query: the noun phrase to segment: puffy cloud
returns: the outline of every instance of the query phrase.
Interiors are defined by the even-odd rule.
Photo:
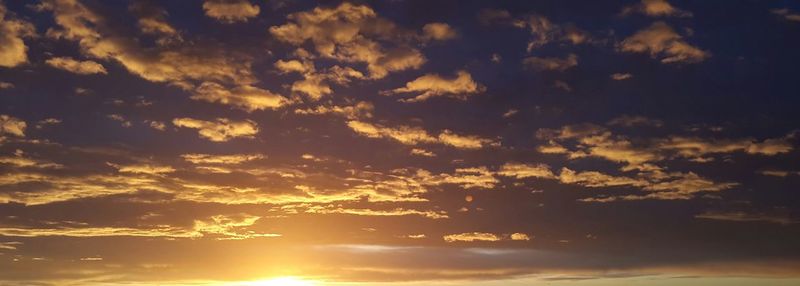
[[[301,12],[290,14],[287,18],[291,21],[283,25],[270,27],[270,33],[279,40],[296,46],[300,46],[307,41],[312,43],[317,53],[324,57],[350,63],[365,63],[372,79],[382,78],[391,72],[419,68],[427,59],[416,49],[409,46],[406,42],[410,39],[419,37],[412,32],[401,28],[391,21],[379,17],[370,7],[363,5],[356,5],[345,2],[334,8],[317,7],[310,11]],[[386,48],[377,40],[396,44],[391,48]]]
[[[184,154],[180,156],[185,160],[190,162],[194,164],[216,164],[233,165],[251,161],[265,159],[266,156],[259,154],[240,154],[224,155],[202,154]]]
[[[215,82],[203,82],[200,86],[196,88],[195,93],[191,98],[196,100],[200,100],[210,102],[217,102],[239,108],[249,112],[268,109],[277,109],[289,104],[289,100],[282,96],[263,89],[247,85],[237,86],[233,88],[227,88]]]
[[[787,8],[782,8],[784,9],[775,9],[771,10],[772,13],[781,16],[785,19],[791,21],[800,22],[800,14],[796,13],[792,11]]]
[[[140,1],[142,0],[133,2],[129,7],[132,12],[138,16],[137,25],[142,33],[148,35],[154,35],[159,37],[157,41],[160,45],[172,44],[183,40],[179,32],[171,25],[167,21],[168,14],[166,10],[153,4],[151,1]]]
[[[79,61],[69,57],[55,57],[47,60],[46,59],[46,63],[52,67],[68,71],[74,73],[83,75],[96,74],[107,74],[107,72],[103,65],[93,61],[88,60],[86,61]]]
[[[437,136],[433,136],[423,129],[418,127],[403,126],[395,127],[387,127],[380,125],[354,120],[348,121],[348,127],[357,133],[364,136],[372,138],[390,138],[407,145],[414,145],[428,143],[437,143],[452,146],[461,149],[477,149],[489,146],[494,146],[498,144],[494,140],[472,136],[458,135],[449,130],[444,130]]]
[[[611,75],[610,74],[610,78],[614,80],[625,80],[629,79],[633,77],[633,75],[629,73],[615,73]]]
[[[256,123],[250,120],[236,121],[224,118],[219,118],[215,121],[207,121],[189,118],[175,118],[172,122],[175,126],[188,128],[197,129],[200,136],[214,142],[221,142],[228,141],[234,138],[253,138],[259,131]]]
[[[555,178],[555,176],[547,165],[541,164],[536,165],[519,163],[511,162],[513,163],[506,163],[502,165],[497,173],[502,176],[513,177],[518,179],[529,178]]]
[[[544,57],[527,57],[523,59],[522,63],[527,67],[542,71],[543,70],[563,71],[578,65],[578,57],[574,54],[569,54],[566,58]]]
[[[449,25],[445,23],[430,23],[423,26],[423,38],[427,39],[436,40],[447,40],[455,38],[458,36],[458,33]]]
[[[676,8],[669,3],[665,0],[642,0],[640,3],[630,6],[623,8],[622,13],[624,15],[635,13],[641,13],[653,17],[664,16],[687,17],[691,17],[693,13]]]
[[[436,74],[427,74],[409,82],[403,87],[384,92],[386,94],[409,93],[421,93],[412,98],[401,100],[405,102],[417,102],[424,101],[432,97],[441,96],[446,96],[462,100],[466,100],[470,95],[484,91],[485,87],[475,82],[468,72],[461,70],[456,72],[456,78],[445,78]]]
[[[17,118],[8,115],[0,114],[0,136],[5,134],[9,134],[14,135],[18,137],[24,137],[25,135],[24,133],[27,126],[27,123]]]
[[[527,17],[516,21],[512,24],[521,28],[528,28],[533,38],[529,42],[527,49],[529,52],[536,48],[543,46],[554,41],[569,42],[573,44],[580,44],[586,42],[589,38],[588,34],[581,30],[570,25],[563,27],[553,23],[545,17],[537,15],[530,15]]]
[[[35,29],[33,25],[25,21],[14,18],[8,11],[4,3],[0,2],[0,67],[15,67],[28,61],[27,52],[28,48],[23,40],[24,37],[30,37],[35,35]]]
[[[223,23],[245,22],[252,18],[257,16],[260,12],[260,6],[251,3],[247,0],[206,0],[202,6],[207,16],[215,19]]]
[[[624,52],[641,53],[648,53],[652,58],[660,57],[662,63],[694,63],[703,61],[712,55],[708,52],[704,51],[684,41],[682,36],[678,34],[669,26],[663,22],[655,22],[652,25],[637,32],[633,35],[623,40],[619,45],[619,49]]]
[[[9,89],[14,88],[14,84],[7,82],[0,81],[0,90],[7,89]]]
[[[165,131],[166,129],[166,125],[164,122],[151,120],[145,120],[145,123],[152,128],[161,131]]]
[[[512,240],[519,241],[527,241],[531,239],[531,238],[528,234],[522,233],[513,233],[510,235],[510,239]]]

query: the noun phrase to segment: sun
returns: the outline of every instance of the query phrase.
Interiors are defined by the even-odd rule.
[[[294,277],[279,277],[277,278],[265,280],[254,281],[243,284],[249,286],[321,286],[316,282],[312,281]]]

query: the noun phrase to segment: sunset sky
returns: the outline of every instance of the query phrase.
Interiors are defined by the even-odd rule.
[[[259,285],[263,286],[440,285],[497,286],[568,285],[800,285],[800,2],[743,0],[519,1],[394,0],[384,1],[199,0],[195,1],[0,0],[0,285]]]

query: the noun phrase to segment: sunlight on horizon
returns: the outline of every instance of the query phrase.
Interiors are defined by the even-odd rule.
[[[278,277],[265,280],[261,280],[244,282],[238,282],[234,284],[230,284],[230,286],[321,286],[320,281],[314,281],[292,276],[285,276],[283,277]]]

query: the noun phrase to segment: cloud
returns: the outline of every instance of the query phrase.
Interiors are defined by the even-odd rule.
[[[324,57],[347,63],[361,63],[366,64],[370,78],[377,79],[385,77],[388,73],[392,72],[418,68],[427,61],[418,49],[409,46],[408,40],[420,37],[410,31],[399,27],[394,23],[378,16],[370,7],[363,5],[356,5],[345,2],[334,8],[317,7],[310,11],[293,13],[286,17],[291,21],[283,25],[270,27],[270,33],[279,40],[300,47],[306,42],[311,42],[317,53]],[[387,48],[384,44],[394,44],[392,48]]]
[[[46,60],[47,64],[53,67],[74,73],[83,75],[98,74],[107,74],[106,68],[100,64],[96,62],[92,61],[79,61],[69,57],[56,57]]]
[[[540,15],[532,14],[522,17],[514,18],[509,11],[505,10],[489,9],[480,10],[478,17],[481,23],[485,25],[496,24],[511,26],[522,29],[528,29],[533,37],[529,40],[526,51],[530,52],[535,49],[555,42],[568,43],[576,45],[590,42],[590,35],[586,32],[578,28],[571,24],[563,25],[555,24],[546,17]]]
[[[202,6],[207,16],[215,19],[220,22],[229,24],[237,22],[245,22],[252,18],[256,17],[260,11],[260,6],[251,3],[247,0],[206,0]]]
[[[528,57],[524,58],[522,62],[525,66],[536,70],[543,71],[563,71],[578,65],[578,57],[574,54],[570,54],[565,58],[543,57]]]
[[[425,130],[419,127],[402,126],[394,127],[387,127],[380,125],[354,120],[348,121],[348,127],[357,133],[364,136],[372,138],[388,138],[393,139],[403,144],[407,145],[428,144],[435,143],[447,145],[461,149],[477,149],[489,146],[494,146],[499,144],[493,140],[482,138],[476,136],[460,135],[456,134],[449,130],[443,130],[437,137],[430,134]]]
[[[695,215],[695,218],[713,220],[735,222],[762,222],[779,224],[784,225],[788,225],[798,223],[798,221],[790,217],[788,213],[784,212],[762,213],[739,211],[708,211]]]
[[[466,232],[468,233],[451,234],[443,236],[443,240],[449,243],[458,242],[495,242],[503,240],[522,241],[527,241],[531,239],[527,234],[523,233],[514,233],[509,235],[505,234],[498,234],[482,232]]]
[[[461,100],[465,100],[471,95],[485,91],[485,87],[475,82],[468,72],[461,70],[456,72],[456,78],[445,78],[436,74],[427,74],[409,82],[403,87],[384,92],[384,94],[413,93],[421,93],[412,98],[400,100],[406,102],[417,102],[424,101],[433,97],[441,96],[445,96]]]
[[[167,225],[134,228],[128,227],[82,227],[66,226],[55,228],[34,228],[0,227],[0,235],[12,237],[43,237],[54,236],[77,237],[155,237],[178,238],[214,238],[220,240],[236,240],[260,237],[279,237],[279,234],[245,231],[243,230],[252,225],[261,217],[244,214],[236,215],[216,215],[206,219],[196,220],[191,228],[178,227]]]
[[[621,15],[625,15],[633,13],[639,13],[653,17],[667,16],[680,17],[691,17],[693,13],[676,8],[665,0],[642,0],[640,3],[623,8]]]
[[[389,210],[356,209],[346,208],[336,208],[332,206],[313,206],[305,210],[306,213],[327,214],[344,214],[364,216],[402,216],[415,215],[433,219],[442,219],[449,218],[445,211],[424,211],[409,209],[398,208]]]
[[[10,134],[19,137],[25,137],[25,130],[27,126],[27,123],[17,118],[8,115],[0,114],[0,136],[7,134]]]
[[[183,40],[178,30],[168,23],[167,20],[168,13],[164,8],[154,5],[155,2],[138,0],[140,1],[135,1],[128,7],[132,12],[138,16],[137,24],[142,34],[158,36],[157,43],[160,45],[167,45],[182,42]]]
[[[499,241],[503,238],[499,235],[491,233],[477,232],[469,232],[471,233],[466,233],[452,234],[443,236],[443,239],[447,242],[466,242],[485,241],[489,241],[493,242],[495,241]]]
[[[444,173],[433,175],[428,171],[422,170],[418,170],[415,177],[426,185],[440,185],[449,184],[458,185],[464,188],[480,188],[489,189],[494,187],[499,182],[494,173],[486,167],[472,167],[468,168],[457,168],[453,174]]]
[[[323,115],[330,114],[342,116],[348,119],[354,120],[364,118],[373,118],[374,106],[371,102],[360,101],[352,105],[341,106],[331,105],[322,105],[311,108],[301,109],[296,109],[293,113],[304,115]]]
[[[6,89],[10,89],[15,87],[15,85],[11,83],[7,82],[0,81],[0,90]]]
[[[224,118],[219,118],[215,121],[207,121],[189,118],[175,118],[172,122],[175,126],[188,128],[197,129],[200,136],[214,142],[223,142],[228,141],[234,138],[253,138],[259,131],[256,123],[250,120],[236,121]]]
[[[458,33],[449,25],[445,23],[430,23],[423,26],[423,38],[433,40],[449,40],[458,37]]]
[[[202,154],[184,154],[180,156],[185,160],[190,162],[194,164],[214,164],[233,165],[240,164],[246,162],[257,160],[265,159],[267,156],[260,154],[238,154],[224,155]]]
[[[658,147],[662,149],[675,151],[678,155],[689,158],[699,159],[703,156],[709,154],[721,153],[744,152],[750,154],[754,154],[770,156],[790,152],[793,148],[792,144],[785,138],[776,138],[766,139],[760,142],[750,138],[730,140],[731,139],[720,140],[706,139],[694,137],[689,137],[673,136],[659,142]]]
[[[614,126],[614,125],[628,127],[641,126],[645,126],[660,127],[664,124],[661,120],[646,118],[648,117],[640,116],[622,115],[609,121],[608,124]]]
[[[156,175],[167,173],[171,173],[176,171],[172,166],[166,166],[147,164],[121,165],[109,163],[109,165],[117,169],[121,173],[143,174]]]
[[[410,152],[410,154],[419,156],[430,157],[436,157],[436,155],[435,153],[424,149],[418,148],[413,148]]]
[[[14,67],[28,62],[27,52],[28,48],[23,40],[26,37],[31,37],[35,35],[35,27],[30,23],[26,21],[17,19],[8,11],[4,3],[0,2],[0,67]]]
[[[684,41],[682,36],[678,34],[664,22],[655,22],[652,25],[637,32],[633,35],[623,40],[619,45],[619,50],[624,52],[639,53],[647,53],[654,58],[660,57],[662,63],[693,63],[700,62],[710,57],[710,53],[702,50]]]
[[[516,163],[504,163],[501,167],[497,173],[502,176],[513,177],[518,179],[531,178],[555,178],[555,176],[551,170],[549,166],[542,164],[534,165],[530,164]]]
[[[237,86],[230,89],[214,82],[204,82],[196,88],[195,93],[191,98],[197,100],[212,102],[217,102],[228,105],[250,112],[258,110],[277,109],[289,104],[289,100],[282,96],[260,88],[247,85]]]
[[[365,77],[361,72],[349,67],[342,67],[335,65],[327,69],[321,71],[317,71],[314,64],[311,60],[306,59],[307,55],[302,55],[306,52],[295,52],[302,58],[299,60],[295,59],[291,60],[277,60],[274,65],[282,74],[297,73],[302,75],[304,79],[293,82],[291,86],[291,91],[305,94],[310,101],[318,101],[324,96],[333,92],[329,82],[345,86],[349,84],[352,79],[364,79]]]
[[[611,75],[610,74],[610,78],[614,80],[624,80],[629,79],[633,77],[633,75],[629,73],[615,73]]]
[[[791,21],[800,22],[800,14],[796,13],[792,11],[787,8],[782,8],[784,9],[774,9],[770,11],[774,14],[781,16],[785,19]]]

